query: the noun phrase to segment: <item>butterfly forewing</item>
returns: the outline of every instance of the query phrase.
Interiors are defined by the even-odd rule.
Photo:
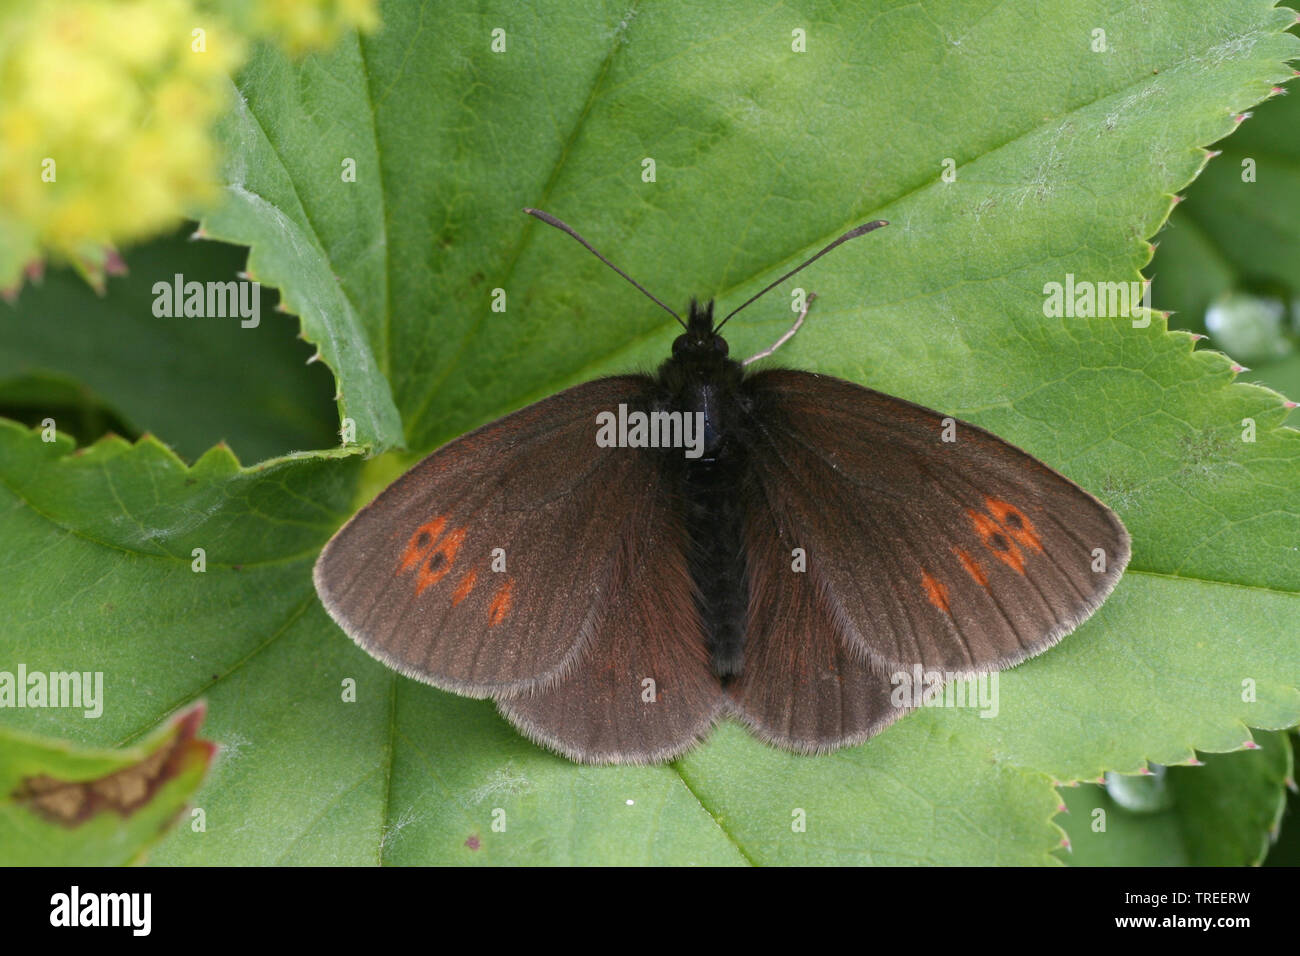
[[[629,512],[623,507],[599,507],[600,500],[639,501],[653,468],[626,449],[598,447],[594,440],[597,413],[639,399],[651,381],[639,375],[601,379],[565,391],[459,438],[423,460],[350,520],[329,542],[315,566],[316,588],[331,615],[365,650],[409,676],[468,695],[485,696],[552,684],[564,677],[591,639],[609,601],[621,542],[628,533]],[[643,535],[635,549],[638,555],[651,545]]]
[[[772,513],[787,515],[790,538],[782,547],[804,549],[808,570],[848,640],[884,671],[919,665],[956,672],[980,672],[1008,666],[1049,647],[1085,619],[1111,591],[1129,558],[1129,538],[1116,516],[1080,488],[1025,453],[977,427],[947,419],[934,411],[833,378],[795,371],[773,370],[758,373],[746,381],[753,407],[752,477]]]

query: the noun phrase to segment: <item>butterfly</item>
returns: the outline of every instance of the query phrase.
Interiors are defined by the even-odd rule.
[[[1090,494],[1030,455],[976,426],[835,377],[781,368],[748,369],[799,330],[813,299],[775,345],[742,362],[732,359],[720,329],[734,314],[842,243],[888,224],[877,220],[852,229],[715,323],[712,303],[692,302],[685,320],[606,259],[566,223],[540,210],[524,211],[566,232],[677,319],[684,329],[655,375],[617,375],[570,388],[453,440],[413,467],[346,523],[325,546],[313,570],[317,592],[331,616],[365,651],[403,674],[463,696],[493,699],[501,713],[531,740],[584,763],[650,763],[673,759],[698,742],[725,716],[737,718],[762,740],[800,753],[818,753],[867,740],[919,702],[894,693],[903,674],[974,675],[1000,670],[1045,651],[1092,614],[1114,587],[1130,557],[1130,538],[1118,517]]]

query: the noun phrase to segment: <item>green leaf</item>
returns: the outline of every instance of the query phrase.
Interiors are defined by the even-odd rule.
[[[1260,734],[1258,749],[1238,754],[1210,756],[1203,767],[1174,767],[1160,775],[1133,779],[1133,784],[1162,789],[1166,807],[1154,812],[1134,811],[1121,794],[1118,801],[1114,797],[1115,782],[1109,788],[1088,784],[1063,792],[1069,815],[1063,822],[1073,845],[1064,859],[1076,866],[1171,865],[1243,866],[1260,864],[1277,830],[1286,800],[1286,784],[1293,772],[1291,745],[1285,733]]]
[[[0,415],[23,422],[31,426],[47,427],[52,419],[54,430],[63,430],[74,436],[98,437],[110,433],[131,437],[135,430],[123,421],[116,412],[99,399],[90,389],[73,378],[56,372],[30,371],[0,381]]]
[[[314,58],[297,68],[268,46],[248,67],[234,110],[222,125],[230,154],[225,204],[203,221],[206,235],[252,246],[246,271],[254,279],[280,288],[282,306],[301,316],[304,337],[317,344],[320,356],[339,376],[339,417],[355,421],[357,441],[382,447],[402,445],[401,426],[385,377],[389,372],[389,352],[380,346],[394,307],[388,296],[388,243],[384,218],[387,199],[377,176],[376,145],[365,81],[355,83],[361,65],[355,36],[335,56],[352,65],[353,77],[330,76]],[[326,93],[330,115],[305,115],[295,107]],[[254,88],[264,90],[266,115],[252,113],[248,97]],[[343,182],[343,162],[356,161],[363,171],[354,183]],[[411,309],[407,318],[416,321],[422,312]]]
[[[302,456],[246,471],[215,451],[187,471],[150,442],[99,444],[76,459],[28,434],[0,428],[0,528],[29,556],[9,571],[21,586],[0,607],[16,624],[0,641],[0,660],[75,654],[141,686],[94,727],[67,730],[120,741],[151,725],[147,717],[201,693],[210,702],[212,735],[232,751],[202,796],[212,825],[200,840],[177,833],[154,856],[160,862],[1058,863],[1055,783],[1243,747],[1253,726],[1276,730],[1300,722],[1298,433],[1280,426],[1286,412],[1277,394],[1236,383],[1228,360],[1153,322],[1045,317],[1046,282],[1135,280],[1175,193],[1202,167],[1202,150],[1289,73],[1291,14],[1262,3],[1206,2],[1192,19],[1172,0],[1128,8],[1096,2],[1061,4],[1050,17],[1027,1],[934,9],[880,3],[551,8],[545,17],[506,4],[467,11],[390,3],[383,33],[293,66],[264,49],[239,80],[242,102],[228,124],[231,178],[226,207],[204,223],[209,235],[251,245],[249,271],[279,289],[338,378],[342,408],[364,443],[420,451],[567,384],[662,359],[676,327],[567,238],[519,214],[529,204],[560,214],[661,298],[714,294],[732,307],[848,226],[880,215],[894,224],[818,263],[795,283],[820,294],[807,327],[781,351],[785,364],[837,374],[974,421],[1034,453],[1116,507],[1135,537],[1131,569],[1100,613],[1054,651],[1001,676],[996,718],[968,709],[923,709],[864,745],[821,758],[798,757],[763,746],[732,723],[675,765],[649,768],[578,768],[523,741],[490,707],[399,678],[355,649],[319,609],[308,573],[317,548],[355,506],[356,458]],[[734,355],[759,351],[790,324],[779,291],[727,326]],[[219,540],[220,574],[191,572],[190,547]],[[68,626],[111,603],[113,628]],[[791,52],[792,29],[807,29],[808,53]],[[507,53],[490,52],[490,31],[507,30]],[[506,289],[507,312],[490,311],[494,288]],[[1095,28],[1106,29],[1107,53],[1090,51]],[[1258,423],[1255,442],[1241,441],[1244,417]],[[357,160],[357,182],[342,181],[344,159]],[[656,159],[656,182],[641,180],[646,157]],[[956,181],[940,179],[945,157],[956,161]]]
[[[1300,817],[1300,787],[1297,787],[1294,776],[1290,780],[1285,781],[1288,791],[1279,835],[1264,861],[1264,866],[1293,866],[1300,865],[1300,826],[1296,822]],[[1294,760],[1295,747],[1300,740],[1300,732],[1293,728],[1290,735],[1290,741]]]
[[[286,450],[325,447],[336,441],[336,422],[329,398],[334,392],[325,370],[304,364],[313,351],[296,340],[296,321],[274,310],[274,297],[263,289],[256,326],[243,327],[241,317],[156,317],[154,284],[160,282],[171,288],[178,273],[188,282],[229,282],[242,267],[246,251],[220,244],[190,241],[191,226],[182,233],[146,244],[127,253],[128,275],[108,280],[106,295],[98,296],[73,269],[53,270],[40,285],[26,285],[13,306],[0,306],[0,402],[33,425],[48,417],[86,443],[99,437],[103,429],[124,423],[133,437],[149,429],[190,461],[223,439],[249,461],[275,457]],[[80,400],[73,404],[47,389],[54,380],[79,383]],[[102,410],[98,417],[74,413],[88,403]]]
[[[1204,329],[1203,316],[1212,299],[1246,281],[1269,280],[1284,283],[1292,294],[1300,293],[1300,138],[1300,100],[1293,96],[1278,96],[1259,106],[1239,131],[1214,147],[1220,153],[1205,169],[1159,237],[1159,250],[1150,270],[1156,277],[1152,290],[1157,305],[1177,311],[1187,327]]]
[[[199,789],[215,750],[211,743],[196,736],[205,712],[200,704],[134,746],[120,750],[89,749],[0,728],[0,862],[7,866],[58,865],[116,865],[139,861],[168,830]],[[22,695],[29,689],[24,684],[17,691]]]
[[[1194,331],[1207,332],[1206,315],[1211,305],[1237,292],[1263,296],[1290,309],[1290,334],[1281,336],[1278,344],[1292,353],[1276,359],[1241,353],[1211,330],[1211,341],[1250,366],[1249,380],[1273,387],[1292,399],[1300,396],[1300,239],[1300,99],[1280,95],[1260,106],[1239,133],[1216,145],[1220,155],[1209,164],[1159,236],[1159,248],[1148,272],[1154,276],[1153,297],[1156,307],[1173,310],[1172,325]]]

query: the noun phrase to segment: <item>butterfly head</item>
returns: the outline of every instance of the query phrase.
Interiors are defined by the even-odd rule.
[[[673,341],[672,352],[674,359],[719,360],[728,358],[729,348],[727,342],[715,331],[712,299],[702,305],[694,298],[690,304],[689,316],[685,332]]]

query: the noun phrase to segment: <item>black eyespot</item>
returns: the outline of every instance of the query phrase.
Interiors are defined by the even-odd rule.
[[[1012,512],[1007,514],[1005,522],[1010,528],[1018,529],[1022,527],[1022,521],[1018,513]]]
[[[993,548],[1000,551],[1008,549],[1008,543],[1005,537],[1000,534],[995,534],[990,537],[990,543]]]
[[[440,551],[431,556],[427,563],[427,567],[431,570],[436,569],[444,563],[446,559],[445,555]]]

